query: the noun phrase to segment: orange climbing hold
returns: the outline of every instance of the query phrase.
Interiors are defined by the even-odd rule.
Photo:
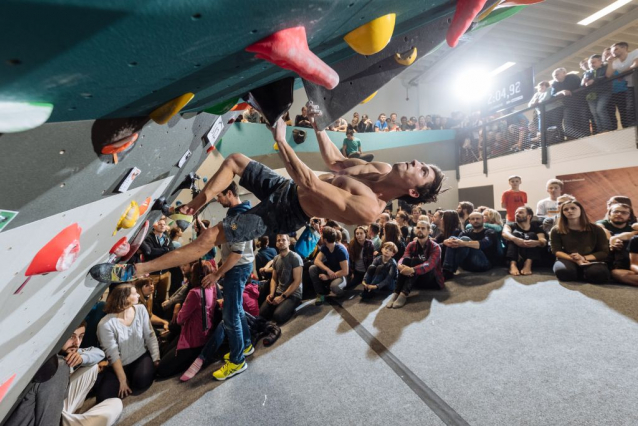
[[[469,28],[473,21],[480,13],[487,1],[488,0],[458,0],[455,12],[450,26],[448,29],[446,37],[447,42],[450,47],[455,47],[458,43],[459,40]]]
[[[266,60],[282,68],[296,72],[302,78],[331,90],[339,84],[339,75],[329,66],[312,52],[309,48],[307,41],[305,27],[299,26],[279,31],[247,47],[245,51],[256,53],[257,58]]]
[[[232,107],[230,111],[239,111],[248,110],[250,107],[249,103],[243,102]]]
[[[0,386],[0,402],[1,402],[9,389],[16,376],[16,374],[14,374],[1,385]]]
[[[144,202],[140,205],[139,206],[139,212],[140,216],[144,214],[147,210],[149,207],[152,200],[151,197],[147,197]]]

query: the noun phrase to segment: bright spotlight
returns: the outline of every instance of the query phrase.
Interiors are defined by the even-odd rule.
[[[469,103],[485,99],[486,96],[490,88],[491,80],[489,73],[484,70],[471,70],[459,75],[454,83],[455,93],[457,97]]]

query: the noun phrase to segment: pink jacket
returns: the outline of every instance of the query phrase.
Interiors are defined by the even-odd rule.
[[[258,304],[259,290],[258,285],[252,281],[248,281],[246,285],[242,296],[243,298],[243,307],[245,311],[256,317],[259,316],[259,302]]]
[[[206,312],[208,319],[209,329],[204,333],[202,321],[201,290],[199,287],[191,289],[188,293],[181,309],[178,314],[177,323],[182,327],[177,346],[177,350],[191,348],[196,348],[204,346],[212,329],[214,311],[216,303],[216,286],[214,285],[205,289],[206,305]]]

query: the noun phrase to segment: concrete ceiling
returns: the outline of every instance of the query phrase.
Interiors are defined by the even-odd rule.
[[[551,79],[551,71],[560,66],[566,67],[569,71],[580,71],[578,65],[580,60],[595,53],[602,53],[603,49],[618,41],[627,41],[632,49],[638,48],[638,2],[634,1],[585,27],[576,23],[589,16],[612,2],[612,0],[548,0],[527,8],[506,20],[466,36],[465,43],[453,50],[446,46],[417,61],[412,67],[401,75],[402,80],[411,85],[433,83],[450,74],[450,70],[470,69],[479,65],[489,70],[494,69],[508,61],[517,62],[508,72],[534,67],[537,82],[543,79]]]

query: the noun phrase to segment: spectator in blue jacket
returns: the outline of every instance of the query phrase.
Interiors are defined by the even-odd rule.
[[[391,242],[387,242],[382,245],[381,255],[377,256],[368,268],[362,283],[363,287],[363,291],[361,294],[362,299],[367,299],[371,297],[375,294],[381,291],[393,291],[398,275],[397,262],[392,258],[397,254],[398,250],[395,244]]]

